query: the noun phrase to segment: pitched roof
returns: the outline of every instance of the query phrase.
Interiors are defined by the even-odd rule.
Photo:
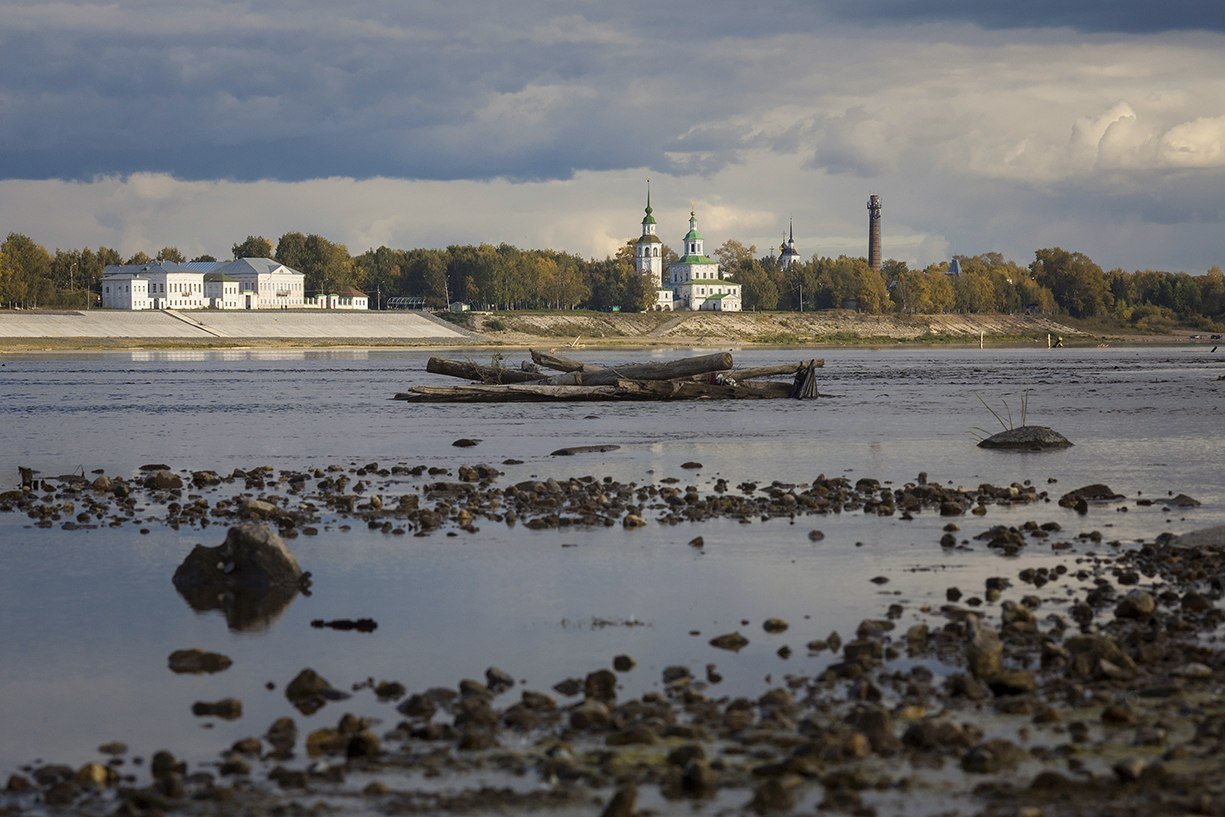
[[[303,276],[303,273],[288,267],[273,259],[265,258],[242,258],[219,265],[215,271],[233,275],[269,274],[281,269],[294,275]]]

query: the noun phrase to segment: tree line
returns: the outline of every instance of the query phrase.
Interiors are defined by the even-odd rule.
[[[1158,271],[1103,270],[1086,255],[1057,248],[1039,249],[1027,267],[993,253],[953,256],[959,270],[950,275],[950,261],[912,270],[904,261],[888,260],[875,272],[863,257],[817,257],[784,267],[775,255],[759,256],[756,247],[732,239],[713,252],[723,276],[741,284],[745,310],[803,310],[853,308],[866,313],[1039,313],[1122,320],[1148,330],[1168,329],[1177,324],[1225,320],[1225,275],[1215,266],[1202,276]],[[253,235],[231,246],[231,257],[270,258],[304,273],[308,294],[355,288],[367,293],[376,307],[397,296],[419,298],[436,309],[458,300],[488,309],[577,309],[640,311],[654,307],[656,285],[634,271],[634,238],[603,260],[550,249],[522,249],[509,244],[452,245],[443,249],[395,249],[383,246],[352,256],[346,246],[316,234],[288,232],[276,241]],[[95,302],[106,265],[189,260],[175,246],[164,247],[152,256],[141,251],[127,258],[109,247],[49,251],[27,236],[12,232],[0,246],[0,307],[84,307]],[[663,269],[678,256],[665,245]],[[215,256],[201,255],[190,261],[216,261]]]

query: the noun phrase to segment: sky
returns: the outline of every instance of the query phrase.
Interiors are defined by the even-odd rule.
[[[601,259],[639,232],[647,178],[662,239],[677,247],[695,210],[710,250],[730,237],[768,253],[792,219],[802,255],[866,255],[867,196],[882,197],[884,256],[920,266],[958,254],[997,252],[1025,264],[1039,248],[1057,246],[1085,253],[1104,267],[1197,272],[1225,263],[1225,4],[1202,0],[1026,0],[676,0],[672,2],[555,0],[0,0],[0,233],[24,232],[50,249],[105,245],[129,254],[174,245],[188,254],[225,256],[245,236],[315,231],[357,253],[372,247],[435,247],[483,241],[559,249]]]

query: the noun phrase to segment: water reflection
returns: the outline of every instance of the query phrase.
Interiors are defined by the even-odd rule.
[[[219,591],[215,587],[200,585],[188,585],[175,581],[175,589],[183,599],[197,614],[208,614],[218,610],[222,613],[230,630],[234,632],[257,633],[267,631],[283,614],[298,594],[298,590],[292,587],[278,586],[263,591],[236,589]]]
[[[330,360],[341,361],[364,361],[370,359],[370,349],[238,349],[234,350],[132,350],[122,354],[133,363],[227,362],[260,361],[274,362],[283,361]]]

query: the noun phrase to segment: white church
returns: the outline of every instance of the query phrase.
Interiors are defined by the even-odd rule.
[[[656,220],[653,216],[648,187],[645,215],[642,221],[642,234],[636,243],[635,265],[638,272],[648,277],[657,290],[656,309],[664,310],[715,311],[737,312],[742,310],[741,285],[721,278],[717,262],[704,254],[704,238],[697,229],[695,211],[690,213],[690,228],[683,240],[683,255],[668,267],[666,279],[662,267],[662,242],[656,233]]]

